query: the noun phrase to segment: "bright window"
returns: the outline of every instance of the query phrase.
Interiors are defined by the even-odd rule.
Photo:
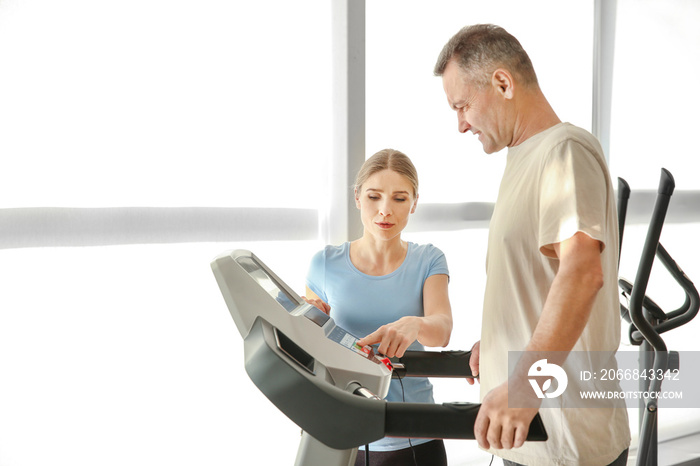
[[[678,0],[671,2],[655,0],[618,0],[613,87],[610,158],[612,175],[626,178],[632,190],[645,189],[657,190],[661,166],[674,174],[677,189],[693,190],[700,186],[697,177],[700,166],[700,158],[694,143],[689,143],[697,132],[697,109],[700,105],[700,95],[685,84],[687,76],[697,76],[700,72],[700,28],[696,27],[700,19],[700,3],[692,0]]]
[[[0,3],[0,150],[4,161],[0,181],[0,207],[92,207],[135,206],[317,207],[318,195],[305,179],[318,178],[331,146],[330,94],[331,90],[330,6],[324,1],[289,2],[268,0],[260,2],[140,0],[117,2],[84,0],[22,0]]]
[[[541,87],[560,118],[588,129],[591,127],[593,26],[593,2],[589,0],[566,1],[548,0],[535,3],[512,0],[504,2],[478,2],[458,0],[435,2],[428,7],[421,1],[392,0],[379,2],[367,2],[367,155],[389,146],[404,152],[416,163],[421,184],[421,202],[440,203],[495,201],[505,160],[504,154],[484,155],[480,142],[471,135],[458,134],[456,114],[447,106],[441,79],[433,76],[433,68],[439,53],[446,41],[464,25],[479,23],[494,23],[505,28],[519,39],[533,62]]]

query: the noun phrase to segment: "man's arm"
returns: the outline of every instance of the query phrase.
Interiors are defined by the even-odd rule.
[[[570,351],[581,335],[588,321],[596,295],[604,283],[601,260],[601,243],[582,232],[578,232],[573,237],[553,246],[560,262],[560,266],[552,285],[536,328],[525,351]]]
[[[578,232],[572,237],[553,246],[560,263],[559,268],[548,295],[540,319],[526,348],[527,352],[555,351],[568,352],[572,349],[587,324],[595,298],[603,283],[601,257],[601,243],[582,232]],[[508,382],[495,388],[485,396],[474,426],[476,439],[482,448],[516,448],[522,446],[527,435],[529,425],[537,412],[537,408],[508,408]],[[520,363],[512,376],[526,378],[529,365],[526,361]],[[526,383],[518,386],[529,387]]]
[[[480,357],[480,339],[472,346],[470,359],[469,362],[470,369],[474,378],[467,378],[466,380],[468,384],[473,385],[478,381]]]

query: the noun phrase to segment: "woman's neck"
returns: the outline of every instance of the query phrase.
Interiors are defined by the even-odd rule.
[[[401,240],[400,236],[387,241],[377,241],[373,238],[366,235],[350,244],[350,257],[351,261],[356,268],[367,275],[380,276],[389,274],[399,268],[405,259],[407,252],[408,244]]]

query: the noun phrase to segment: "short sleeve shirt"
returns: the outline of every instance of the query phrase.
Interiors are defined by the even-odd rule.
[[[449,275],[446,259],[441,250],[431,244],[420,245],[409,242],[406,258],[397,269],[388,275],[374,276],[364,274],[351,263],[349,252],[351,243],[345,243],[339,246],[327,246],[313,256],[307,277],[307,287],[331,306],[330,315],[340,327],[361,338],[373,332],[383,325],[393,322],[405,316],[423,316],[423,285],[430,276],[440,274]],[[386,401],[399,401],[433,403],[432,385],[427,378],[409,377],[401,381],[392,379]],[[410,447],[407,439],[386,438],[370,444],[370,449],[374,451],[387,451]],[[416,341],[410,346],[409,350],[424,350],[423,346]],[[429,441],[413,439],[411,444],[415,445]]]
[[[605,284],[598,293],[587,325],[573,351],[610,351],[613,356],[620,343],[619,297],[617,288],[618,228],[614,192],[600,145],[590,133],[567,123],[561,123],[534,136],[508,151],[507,161],[489,230],[487,257],[487,280],[483,310],[480,367],[481,396],[508,379],[508,351],[523,351],[534,332],[559,265],[552,246],[571,237],[578,232],[583,232],[602,243],[601,258]],[[550,438],[547,442],[528,442],[519,449],[497,452],[500,457],[523,464],[556,465],[610,464],[629,445],[630,437],[626,409],[547,408],[539,410]]]

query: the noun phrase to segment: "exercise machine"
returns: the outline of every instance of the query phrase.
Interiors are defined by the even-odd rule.
[[[675,186],[674,179],[668,170],[662,169],[657,196],[634,284],[622,278],[618,281],[623,295],[629,298],[629,309],[621,303],[621,316],[630,323],[629,336],[631,344],[640,346],[640,357],[639,366],[641,374],[651,370],[658,374],[679,370],[679,353],[668,350],[661,334],[690,322],[697,314],[700,307],[700,300],[697,289],[659,241],[666,214]],[[637,466],[656,466],[658,462],[658,403],[656,397],[640,402],[639,439]],[[685,293],[685,302],[677,309],[667,313],[661,307],[645,294],[655,257],[657,257]],[[618,216],[621,248],[628,201],[630,196],[630,187],[624,179],[618,178]],[[662,376],[651,379],[640,379],[640,392],[661,393]]]
[[[332,318],[302,299],[250,251],[238,250],[219,255],[211,264],[218,285],[244,343],[245,368],[251,379],[269,400],[303,430],[295,464],[304,466],[327,465],[345,466],[354,464],[358,447],[388,436],[425,438],[474,439],[473,427],[480,405],[471,403],[449,403],[441,404],[388,402],[382,399],[386,396],[392,376],[472,377],[468,364],[470,352],[408,352],[397,361],[376,353],[372,347],[360,347],[357,343],[359,339],[334,323]],[[527,441],[546,441],[547,435],[538,413],[531,423]]]

